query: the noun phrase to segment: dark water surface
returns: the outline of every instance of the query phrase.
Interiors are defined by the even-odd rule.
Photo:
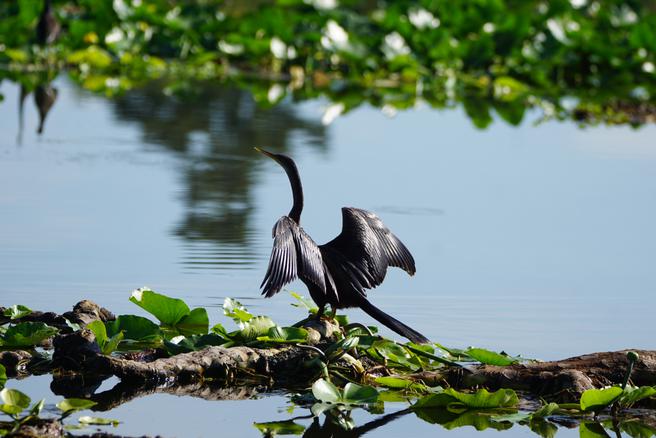
[[[340,206],[355,206],[375,211],[412,251],[418,264],[413,279],[396,270],[371,296],[373,302],[436,341],[453,347],[480,346],[543,359],[554,359],[587,352],[628,348],[656,349],[654,313],[656,306],[656,129],[652,127],[578,127],[571,123],[549,122],[535,126],[529,119],[517,128],[496,120],[486,131],[476,130],[461,109],[438,112],[420,107],[389,118],[374,108],[360,108],[323,126],[324,102],[284,103],[270,109],[257,108],[247,91],[223,86],[206,86],[196,99],[167,98],[155,85],[111,100],[85,92],[63,78],[54,81],[59,93],[41,136],[35,135],[38,119],[31,95],[25,101],[22,135],[19,129],[19,88],[4,82],[0,119],[0,305],[24,304],[36,309],[64,311],[85,297],[118,313],[142,313],[127,300],[132,289],[146,285],[196,306],[209,307],[212,322],[227,322],[219,310],[225,296],[236,297],[255,313],[267,314],[284,326],[303,317],[286,292],[266,301],[257,292],[270,253],[272,224],[291,206],[290,188],[282,169],[253,150],[254,145],[291,154],[299,165],[307,195],[302,224],[319,244],[331,239],[341,228]],[[251,422],[280,420],[309,412],[285,413],[288,402],[284,395],[239,402],[213,402],[185,397],[182,410],[170,394],[137,399],[108,413],[124,422],[119,431],[128,434],[160,433],[166,436],[209,436],[217,433],[216,424],[229,422],[230,435],[259,436]],[[398,436],[410,427],[416,437],[433,435],[437,427],[408,414],[376,430],[371,436]],[[17,386],[34,397],[57,401],[47,388],[50,377],[34,377]],[[358,410],[353,415],[359,426],[375,418]],[[348,312],[353,320],[371,321],[359,310]],[[526,428],[514,427],[514,436],[533,434]],[[293,283],[289,289],[308,295],[301,283]],[[451,431],[451,436],[468,436],[474,429]],[[405,406],[389,404],[387,414]]]

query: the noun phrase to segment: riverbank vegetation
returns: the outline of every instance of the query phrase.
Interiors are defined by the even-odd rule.
[[[521,123],[529,109],[537,109],[546,118],[572,119],[580,123],[642,124],[654,121],[656,86],[656,13],[647,1],[518,1],[484,0],[455,4],[441,0],[366,3],[345,1],[313,0],[227,2],[206,0],[197,2],[153,1],[54,0],[55,16],[63,25],[58,39],[46,49],[35,44],[35,30],[42,6],[36,1],[3,2],[0,10],[0,65],[0,76],[20,82],[28,92],[64,70],[84,88],[112,96],[156,79],[162,81],[164,94],[194,93],[194,82],[201,80],[231,81],[250,90],[261,105],[274,105],[286,97],[296,100],[327,98],[332,104],[324,116],[324,123],[365,103],[379,107],[388,115],[423,104],[439,109],[462,106],[476,127],[485,128],[497,117],[513,125]]]

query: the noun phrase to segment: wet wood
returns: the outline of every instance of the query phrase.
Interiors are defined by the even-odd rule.
[[[577,402],[584,390],[622,383],[628,364],[626,353],[630,350],[621,351],[593,353],[557,361],[541,362],[503,366],[480,365],[469,368],[465,371],[451,368],[436,372],[415,373],[414,377],[422,380],[429,384],[440,384],[460,388],[484,387],[492,390],[507,388],[528,392],[552,401],[565,402]],[[646,350],[631,350],[639,354],[639,358],[634,366],[630,382],[637,386],[656,385],[656,351]]]

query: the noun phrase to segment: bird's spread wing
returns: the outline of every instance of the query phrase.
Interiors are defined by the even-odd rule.
[[[282,287],[298,277],[307,282],[313,283],[325,292],[324,266],[319,248],[316,244],[304,231],[299,225],[287,216],[283,216],[274,226],[273,231],[274,241],[268,268],[261,286],[263,295],[270,297],[279,292]]]
[[[409,251],[405,246],[383,223],[376,215],[365,210],[342,207],[343,223],[342,232],[333,240],[320,247],[324,256],[324,260],[334,277],[340,277],[346,280],[350,286],[364,294],[364,289],[373,288],[383,283],[388,266],[400,267],[411,275],[415,274],[415,262]]]

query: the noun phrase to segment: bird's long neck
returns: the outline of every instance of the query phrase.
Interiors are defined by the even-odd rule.
[[[300,218],[304,203],[303,190],[299,173],[295,163],[290,166],[284,166],[289,179],[293,196],[293,205],[288,215],[292,219],[298,224],[300,224]]]
[[[44,6],[42,14],[45,14],[51,11],[52,7],[51,2],[51,0],[45,0],[44,2]]]

